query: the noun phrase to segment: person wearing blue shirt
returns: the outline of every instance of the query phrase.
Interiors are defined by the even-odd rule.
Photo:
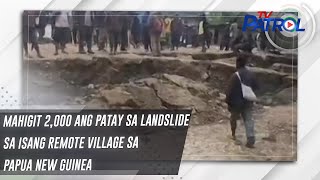
[[[142,24],[143,42],[145,51],[148,52],[150,48],[151,51],[151,45],[149,31],[149,26],[150,16],[150,12],[145,12],[142,18]]]

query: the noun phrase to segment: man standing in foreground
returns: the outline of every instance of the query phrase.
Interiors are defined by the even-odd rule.
[[[231,113],[231,117],[230,122],[232,134],[232,138],[236,141],[236,137],[235,133],[237,125],[237,119],[239,119],[241,114],[244,121],[246,132],[247,142],[246,146],[249,148],[253,148],[255,143],[254,122],[252,118],[252,114],[253,102],[245,99],[243,95],[241,84],[242,83],[247,86],[252,87],[250,88],[254,91],[258,89],[257,82],[253,73],[246,68],[246,58],[241,55],[237,57],[236,64],[237,71],[238,75],[235,73],[232,75],[226,92],[226,102],[228,105],[228,109]]]

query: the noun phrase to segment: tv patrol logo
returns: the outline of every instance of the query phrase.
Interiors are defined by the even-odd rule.
[[[313,39],[315,35],[316,29],[316,24],[315,20],[314,15],[309,7],[306,4],[302,3],[299,5],[288,5],[282,6],[278,12],[274,12],[258,11],[257,14],[248,14],[244,16],[244,20],[242,26],[242,32],[248,29],[255,30],[258,32],[264,33],[269,43],[274,47],[280,50],[284,50],[284,51],[297,49],[299,48],[303,48],[309,45]]]
[[[301,27],[301,19],[292,14],[285,14],[280,18],[277,17],[273,18],[270,16],[274,13],[272,11],[268,13],[265,11],[257,11],[258,17],[253,15],[245,15],[244,20],[243,26],[242,27],[242,31],[244,32],[249,28],[250,28],[254,31],[258,30],[259,28],[262,32],[266,32],[270,30],[273,32],[277,31],[277,30],[281,32],[284,31],[291,33],[297,32],[301,32],[305,31],[305,29]]]

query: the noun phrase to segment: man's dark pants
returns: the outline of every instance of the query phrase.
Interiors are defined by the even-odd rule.
[[[123,51],[127,49],[126,48],[128,47],[128,30],[125,28],[124,27],[121,31],[121,45],[120,49]]]
[[[229,38],[227,37],[223,37],[220,44],[220,50],[224,50],[228,51],[229,49],[229,43],[230,45]]]
[[[79,47],[79,51],[84,51],[84,43],[85,41],[88,49],[88,51],[90,51],[92,50],[92,41],[93,27],[89,26],[81,26],[80,29],[80,38]]]
[[[109,31],[109,39],[110,51],[111,53],[115,53],[117,50],[118,45],[120,37],[120,32],[116,31]]]
[[[200,36],[199,34],[199,41],[202,48],[202,52],[206,52],[206,38],[205,34],[201,34]]]
[[[23,45],[27,55],[28,53],[28,45],[29,41],[31,43],[33,48],[35,48],[35,49],[39,54],[39,47],[36,34],[37,32],[36,28],[34,27],[27,26],[23,26]]]
[[[144,48],[145,50],[149,50],[149,48],[151,49],[150,45],[151,47],[151,42],[149,32],[149,28],[147,27],[143,27],[143,40]]]
[[[171,37],[172,35],[171,39],[172,43],[171,41],[172,47],[172,49],[177,48],[179,47],[180,35],[180,34],[176,32],[172,32]]]
[[[77,37],[78,39],[77,35],[79,31],[79,25],[74,25],[72,29],[72,39],[74,44],[77,44],[78,42],[78,40]]]

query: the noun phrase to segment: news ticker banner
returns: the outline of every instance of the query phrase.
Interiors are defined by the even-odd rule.
[[[1,121],[0,130],[0,174],[13,175],[20,175],[24,174],[33,175],[70,174],[131,175],[135,174],[142,175],[177,175],[178,173],[189,123],[191,119],[191,110],[81,110],[77,111],[73,110],[13,110],[9,111],[0,111],[0,117]]]

